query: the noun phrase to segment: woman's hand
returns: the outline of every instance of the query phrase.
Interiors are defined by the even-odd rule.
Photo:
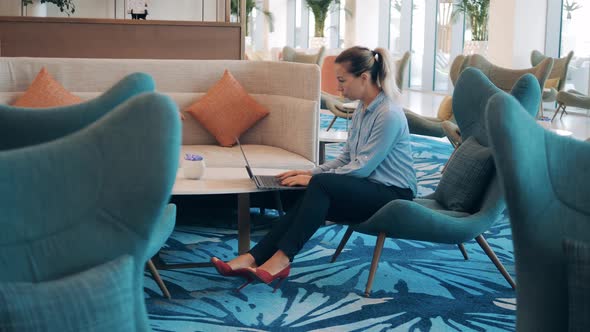
[[[293,177],[299,175],[305,175],[312,176],[311,171],[301,170],[289,170],[291,171],[284,172],[277,175],[276,176],[281,182],[286,179],[290,177]]]
[[[294,175],[281,180],[281,184],[283,185],[292,187],[293,186],[308,186],[312,176],[311,175],[303,174],[297,174],[299,175]]]

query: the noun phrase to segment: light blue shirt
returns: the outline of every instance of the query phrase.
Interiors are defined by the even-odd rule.
[[[415,196],[417,192],[417,182],[413,164],[409,130],[406,117],[402,109],[382,92],[370,103],[366,110],[362,111],[364,105],[360,103],[353,115],[350,133],[341,153],[337,158],[312,169],[312,174],[327,173],[343,174],[363,178],[367,178],[371,181],[389,186],[393,185],[400,188],[410,188]]]

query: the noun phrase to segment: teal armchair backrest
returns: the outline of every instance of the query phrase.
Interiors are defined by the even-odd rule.
[[[557,135],[542,128],[514,99],[498,93],[489,101],[487,113],[487,124],[496,165],[501,180],[509,211],[513,238],[517,280],[517,331],[568,331],[568,291],[566,269],[566,259],[562,246],[565,238],[589,243],[590,237],[590,144],[570,138]]]
[[[156,84],[150,75],[143,73],[134,73],[125,77],[104,93],[98,97],[82,103],[64,107],[46,108],[21,108],[0,104],[0,150],[6,150],[46,142],[66,135],[76,131],[92,123],[125,101],[134,96],[145,92],[154,91]]]
[[[29,139],[15,132],[11,144],[6,144],[0,154],[0,223],[0,267],[0,283],[15,282],[40,282],[58,279],[77,273],[127,254],[135,258],[135,288],[133,305],[139,330],[149,330],[143,294],[143,278],[144,264],[154,254],[153,249],[162,245],[165,239],[160,236],[160,221],[175,213],[174,206],[167,206],[177,170],[181,139],[181,130],[177,106],[169,97],[154,93],[147,93],[135,97],[109,110],[88,109],[93,115],[80,114],[77,110],[39,110],[64,118],[63,122],[51,123],[47,128],[48,132]],[[0,127],[5,128],[7,123],[17,124],[26,131],[23,119],[30,120],[39,130],[43,129],[42,114],[32,110],[0,111]]]

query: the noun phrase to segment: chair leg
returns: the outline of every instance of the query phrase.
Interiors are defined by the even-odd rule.
[[[458,243],[458,246],[465,260],[468,260],[468,255],[464,246],[461,242],[459,245]]]
[[[327,128],[326,131],[329,131],[337,119],[337,116],[334,116],[334,117]]]
[[[370,294],[374,278],[378,265],[384,244],[386,236],[384,232],[380,232],[378,236],[376,243],[373,257],[372,261],[369,275],[365,291],[365,296],[370,298]]]
[[[168,290],[160,276],[154,264],[150,258],[146,264],[156,282],[161,290],[163,294],[166,298],[171,299],[171,296]]]
[[[555,112],[551,120],[552,123],[553,121],[558,113],[559,113],[559,111],[562,107],[566,107],[564,105],[560,103],[555,111]]]
[[[517,288],[516,287],[515,283],[502,264],[498,259],[494,252],[488,244],[483,235],[478,235],[475,239],[480,246],[495,265],[513,289]]]
[[[331,259],[331,263],[335,262],[337,258],[343,249],[345,245],[349,239],[353,232],[354,231],[350,228],[352,227],[348,227],[337,248]]]
[[[561,120],[564,114],[568,114],[566,110],[565,104],[562,109],[562,112],[560,116],[560,120]]]

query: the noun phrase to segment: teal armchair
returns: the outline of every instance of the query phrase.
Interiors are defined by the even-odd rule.
[[[571,314],[577,310],[586,310],[582,313],[588,323],[588,306],[577,307],[570,298],[580,291],[572,291],[568,282],[569,275],[567,254],[562,247],[566,239],[590,244],[590,143],[557,135],[542,128],[510,97],[500,94],[491,98],[486,115],[490,140],[496,165],[506,198],[511,224],[518,285],[517,292],[517,331],[577,331],[588,330],[588,326],[570,325]],[[588,279],[581,281],[587,286]],[[587,270],[590,257],[586,259]]]
[[[506,207],[501,193],[499,181],[494,174],[491,178],[485,188],[481,188],[482,196],[473,211],[467,212],[448,209],[439,201],[442,195],[444,199],[457,193],[442,193],[439,185],[433,194],[410,201],[402,200],[394,200],[384,206],[365,222],[355,225],[350,225],[331,260],[335,261],[353,232],[378,236],[365,292],[369,296],[384,242],[387,237],[458,245],[466,260],[467,256],[462,243],[474,238],[493,262],[510,285],[515,288],[514,282],[483,237],[483,233],[497,220]],[[501,91],[480,71],[474,68],[467,68],[457,82],[452,102],[457,105],[455,115],[465,139],[473,137],[484,147],[488,146],[487,133],[483,125],[485,105],[491,96]],[[540,91],[537,81],[531,77],[526,75],[517,82],[514,90],[523,95],[520,99],[528,100],[530,98],[538,101]],[[454,169],[449,165],[443,174],[441,182],[453,172],[462,174],[464,170]],[[537,111],[533,106],[530,113]]]
[[[111,90],[102,97],[76,106],[41,110],[0,108],[0,190],[3,198],[0,202],[0,248],[0,267],[0,290],[24,283],[32,283],[36,286],[59,282],[68,284],[71,277],[124,256],[131,256],[132,268],[129,308],[135,332],[149,330],[143,290],[144,264],[157,252],[172,232],[175,219],[175,207],[168,203],[177,170],[181,139],[180,121],[176,104],[168,97],[154,93],[144,93],[125,101],[125,93]],[[132,93],[127,92],[127,97],[145,90],[153,89],[153,81],[138,73],[129,79],[138,80]],[[71,312],[63,312],[76,323],[77,308],[70,308]],[[99,301],[110,301],[102,294],[95,294]],[[5,311],[0,300],[0,315]]]

